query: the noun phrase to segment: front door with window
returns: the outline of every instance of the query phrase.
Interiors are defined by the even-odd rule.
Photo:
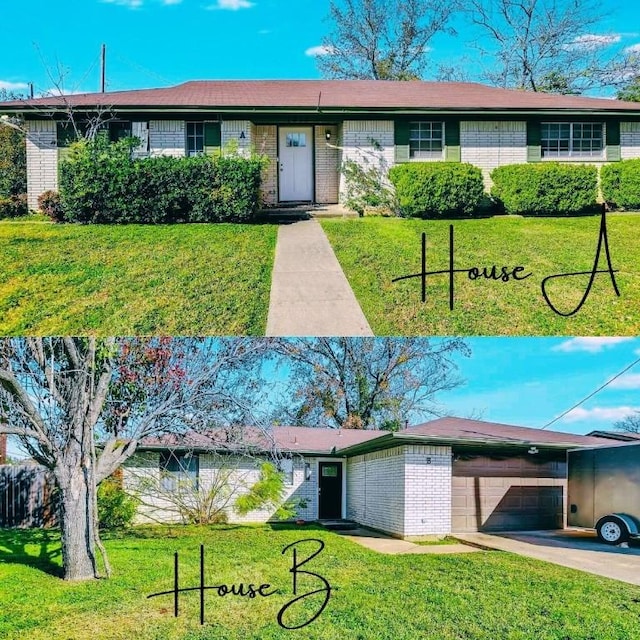
[[[342,464],[339,462],[319,462],[319,519],[340,519],[342,516]]]
[[[313,202],[313,134],[312,127],[281,127],[279,134],[279,201],[284,202]]]

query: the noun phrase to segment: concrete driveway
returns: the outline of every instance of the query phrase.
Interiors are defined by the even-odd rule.
[[[555,531],[539,531],[495,534],[473,533],[454,535],[462,541],[491,549],[507,551],[571,568],[637,585],[640,585],[640,544],[632,541],[628,547],[609,546],[599,542],[594,532],[567,529]]]

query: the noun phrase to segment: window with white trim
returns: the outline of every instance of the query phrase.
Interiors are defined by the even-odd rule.
[[[160,455],[160,470],[162,487],[165,491],[176,492],[190,492],[198,489],[199,475],[199,458],[198,454],[190,452],[185,452],[163,451]]]
[[[416,121],[417,122],[410,122],[409,152],[410,158],[421,159],[438,159],[442,157],[444,145],[444,122],[438,122]]]
[[[186,122],[187,146],[187,156],[203,155],[204,151],[204,122]]]
[[[541,127],[541,150],[543,158],[602,158],[604,153],[603,134],[603,123],[564,123],[542,122]]]

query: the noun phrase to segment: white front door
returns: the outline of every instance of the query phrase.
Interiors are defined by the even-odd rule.
[[[279,131],[279,200],[283,202],[313,202],[313,136],[311,127],[281,127]]]

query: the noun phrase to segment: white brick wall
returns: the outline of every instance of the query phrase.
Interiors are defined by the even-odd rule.
[[[149,122],[149,152],[151,156],[169,156],[180,157],[185,156],[186,150],[185,121],[175,120],[153,120]]]
[[[622,159],[629,159],[640,158],[640,122],[622,122],[620,126],[621,155]]]
[[[27,129],[26,144],[27,157],[28,193],[28,206],[35,211],[38,207],[38,196],[48,190],[58,190],[58,157],[56,123],[50,119],[41,121],[26,121],[25,125]]]
[[[347,518],[352,519],[363,525],[367,526],[399,536],[404,536],[404,489],[405,483],[403,446],[370,453],[348,459],[347,470]]]
[[[395,162],[395,152],[394,121],[384,121],[366,120],[360,121],[344,120],[340,133],[342,152],[340,161],[354,160],[364,166],[377,166],[384,174]],[[344,178],[341,174],[340,181],[340,194],[345,192]]]
[[[509,164],[527,163],[526,121],[461,121],[460,128],[461,160],[472,164],[481,168],[486,188],[490,189],[491,184],[489,173],[496,167]]]
[[[414,536],[446,534],[451,532],[451,510],[452,456],[450,447],[412,445],[405,447],[405,511],[404,536]]]
[[[246,154],[250,153],[255,142],[256,128],[249,120],[223,120],[221,124],[221,130],[222,146],[223,152],[230,146],[237,147],[239,153]],[[240,138],[242,133],[244,133],[244,138]]]
[[[451,448],[445,447],[409,445],[349,458],[347,469],[347,517],[367,526],[401,537],[420,536],[450,533],[451,529]]]
[[[340,156],[338,146],[338,128],[334,126],[323,126],[315,126],[315,194],[316,202],[320,204],[332,204],[337,203],[339,198],[340,166]],[[331,131],[331,141],[326,141],[326,131]]]
[[[295,456],[293,460],[294,464],[293,483],[285,486],[285,500],[307,500],[306,508],[298,509],[297,516],[311,521],[317,518],[317,500],[318,494],[317,459]],[[274,509],[259,509],[243,516],[236,513],[232,507],[234,500],[246,489],[259,479],[259,461],[237,459],[224,470],[225,474],[232,470],[228,486],[233,487],[226,511],[229,522],[265,522],[273,517]],[[144,452],[136,455],[123,465],[123,485],[133,491],[143,478],[154,478],[156,483],[160,476],[160,453]],[[145,494],[135,520],[140,523],[155,521],[166,522],[180,520],[171,504],[151,494]],[[199,481],[203,488],[210,487],[223,478],[214,455],[199,454]],[[305,480],[305,462],[310,464],[311,476],[309,480]]]

